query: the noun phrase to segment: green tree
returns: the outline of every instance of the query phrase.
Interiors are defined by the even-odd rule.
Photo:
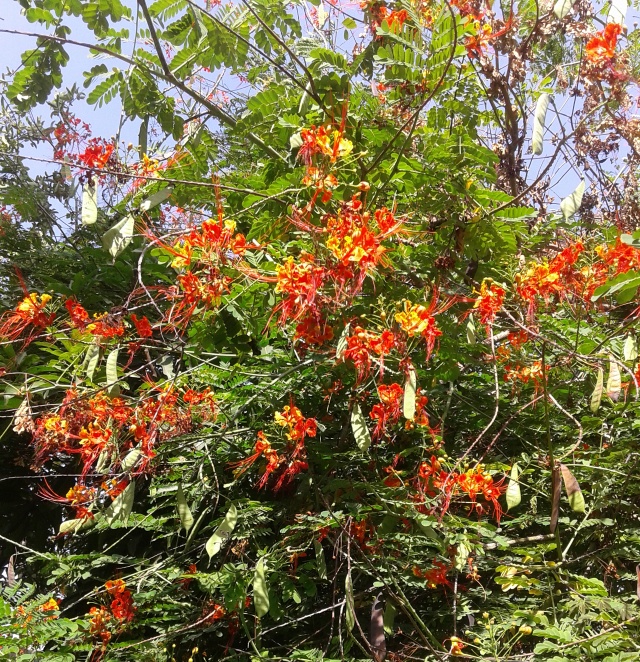
[[[117,0],[20,0],[34,45],[3,83],[2,189],[0,371],[3,417],[0,538],[4,583],[0,597],[0,647],[8,660],[323,660],[350,659],[637,660],[640,541],[637,519],[638,303],[640,244],[636,216],[637,128],[630,101],[636,89],[637,31],[622,32],[626,6],[616,2],[598,14],[586,5],[494,7],[472,2],[315,4],[255,0],[226,5],[176,0],[124,4]],[[85,75],[86,101],[122,109],[118,136],[97,136],[74,109],[83,95],[76,86],[61,92],[63,69],[80,47],[101,58]]]

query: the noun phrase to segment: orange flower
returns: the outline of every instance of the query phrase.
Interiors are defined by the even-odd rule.
[[[396,31],[401,31],[403,24],[407,19],[408,15],[407,11],[403,9],[398,11],[392,11],[386,19],[388,25],[391,30]]]
[[[294,340],[301,340],[308,345],[322,345],[333,338],[333,330],[324,319],[309,314],[302,319],[296,326]]]
[[[153,331],[150,324],[148,319],[145,315],[139,320],[136,315],[132,313],[131,319],[135,326],[138,334],[141,338],[147,338],[153,336]]]
[[[438,329],[433,314],[435,308],[437,303],[437,299],[435,295],[428,307],[418,304],[413,304],[409,301],[405,299],[404,306],[404,310],[395,315],[395,319],[400,325],[407,335],[411,337],[419,335],[423,336],[427,344],[427,359],[429,358],[434,348],[437,337],[442,336],[442,331]]]
[[[585,50],[586,57],[589,62],[596,64],[602,64],[615,57],[615,50],[618,36],[622,30],[622,25],[615,23],[608,23],[604,29],[596,34],[592,39],[588,41]]]
[[[450,638],[451,646],[450,655],[454,656],[458,656],[463,655],[462,651],[466,644],[459,638],[454,636]]]
[[[282,412],[276,412],[274,416],[275,423],[283,427],[288,427],[289,431],[287,434],[287,438],[292,441],[302,441],[306,436],[315,437],[317,430],[317,421],[313,418],[306,419],[302,414],[300,410],[292,404],[284,407]]]
[[[51,325],[55,316],[53,313],[49,315],[45,314],[44,309],[51,299],[51,295],[45,294],[39,295],[35,293],[30,293],[16,306],[15,310],[3,315],[4,322],[0,328],[0,337],[5,338],[12,341],[18,338],[25,330],[28,326],[32,325],[37,328],[43,329]],[[28,341],[32,339],[33,333],[28,337]]]
[[[316,305],[316,299],[318,291],[324,284],[326,277],[325,268],[316,266],[314,256],[303,252],[297,263],[291,255],[284,264],[278,266],[276,270],[277,276],[276,293],[283,293],[289,296],[277,307],[281,312],[280,323],[284,324],[290,317],[295,321],[308,312],[314,312]]]
[[[505,289],[491,281],[491,279],[485,279],[482,283],[478,297],[473,308],[478,310],[481,323],[488,327],[493,324],[496,316],[502,307],[505,296]]]
[[[78,303],[75,299],[67,299],[65,306],[70,316],[72,326],[83,330],[86,326],[90,319],[89,315],[82,305]]]
[[[414,567],[412,571],[415,576],[426,579],[426,584],[428,588],[434,589],[440,586],[453,587],[451,583],[446,577],[449,567],[445,564],[435,559],[433,561],[434,568],[424,571],[417,567]]]
[[[108,628],[112,618],[111,614],[106,607],[92,607],[89,612],[89,631],[90,635],[100,638],[105,646],[110,640],[112,635]]]
[[[347,346],[343,353],[343,359],[352,361],[356,368],[358,382],[367,376],[370,370],[372,361],[372,353],[377,354],[380,358],[381,370],[382,373],[384,362],[384,357],[389,354],[395,345],[396,341],[395,335],[390,330],[385,330],[379,335],[365,330],[358,326],[354,328],[354,333],[346,339]]]
[[[390,385],[381,385],[377,388],[381,403],[375,404],[370,413],[370,418],[377,421],[373,434],[373,439],[378,439],[384,434],[387,424],[394,424],[398,422],[401,414],[401,408],[400,403],[403,396],[404,390],[400,384],[395,383]]]

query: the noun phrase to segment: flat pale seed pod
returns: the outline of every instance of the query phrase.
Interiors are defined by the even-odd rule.
[[[370,631],[370,644],[375,662],[383,662],[386,656],[386,641],[384,627],[384,615],[383,604],[379,596],[374,599],[371,612]]]
[[[564,464],[560,464],[562,476],[570,506],[574,512],[585,513],[585,501],[579,484],[575,477],[571,472]]]
[[[180,521],[182,527],[187,531],[193,526],[194,519],[188,505],[181,485],[179,484],[177,494],[177,509]]]
[[[97,185],[93,186],[89,183],[83,185],[81,219],[84,226],[95,224],[97,218],[98,211],[97,202]]]
[[[359,449],[364,452],[368,449],[371,444],[371,437],[363,414],[360,407],[357,403],[352,410],[351,419],[351,423],[353,434]]]
[[[351,574],[348,572],[345,581],[345,595],[346,601],[345,614],[347,630],[351,632],[355,624],[355,610]]]
[[[583,179],[572,193],[561,201],[561,211],[566,221],[573,216],[580,208],[585,190],[585,183]]]
[[[131,243],[135,228],[135,220],[133,216],[129,214],[104,233],[102,240],[103,248],[109,252],[114,259]]]
[[[546,114],[549,106],[550,98],[550,94],[542,93],[537,102],[534,115],[534,120],[532,136],[532,151],[534,155],[538,155],[542,154],[543,150],[544,134]]]
[[[621,393],[621,377],[618,365],[614,358],[611,355],[610,359],[609,374],[606,389],[607,396],[616,403]]]
[[[553,11],[555,15],[558,19],[562,19],[571,11],[573,4],[573,0],[556,0],[558,1],[554,4]]]
[[[637,346],[635,337],[630,334],[626,336],[623,353],[624,355],[624,360],[629,362],[634,361],[638,356]]]
[[[205,545],[205,549],[210,559],[217,554],[228,539],[235,528],[237,521],[237,509],[235,505],[231,504],[223,521],[216,529]]]
[[[597,412],[600,406],[604,389],[604,373],[602,368],[599,368],[595,387],[591,397],[590,404],[590,409],[593,413]]]
[[[505,494],[507,506],[507,510],[517,507],[521,502],[521,490],[519,480],[519,468],[517,463],[514,463],[511,469],[509,483]]]
[[[561,481],[559,468],[554,466],[552,470],[552,503],[550,523],[550,532],[554,533],[557,527],[559,515],[559,509],[561,493]]]
[[[411,367],[408,372],[406,381],[405,382],[403,402],[403,414],[406,419],[411,420],[414,418],[416,410],[416,401],[417,379],[415,368]]]
[[[256,615],[260,618],[266,615],[269,611],[270,603],[266,578],[266,565],[263,557],[257,561],[254,575],[253,586],[253,590],[254,604]]]

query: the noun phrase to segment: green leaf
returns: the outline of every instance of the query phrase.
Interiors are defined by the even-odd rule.
[[[95,223],[97,219],[98,208],[97,207],[97,184],[93,187],[90,182],[83,185],[81,220],[83,225],[87,226]]]
[[[104,514],[106,522],[110,525],[115,522],[121,521],[126,525],[134,504],[135,488],[135,481],[133,478],[125,489],[116,497],[110,506],[106,509]]]
[[[590,404],[590,408],[593,413],[597,412],[600,406],[603,393],[604,389],[604,373],[602,368],[599,367],[597,376],[596,385],[592,394]]]
[[[532,151],[534,155],[540,155],[543,151],[543,142],[546,114],[548,109],[550,98],[550,94],[542,93],[537,102],[534,117],[534,121],[532,137]]]
[[[232,502],[223,521],[217,528],[205,545],[205,549],[210,559],[219,552],[222,547],[226,542],[235,528],[237,521],[237,508]]]
[[[261,557],[256,564],[253,583],[253,589],[254,605],[256,614],[260,619],[267,614],[269,610],[270,603],[267,584],[265,574],[265,562],[264,557]]]
[[[640,285],[640,273],[636,271],[630,271],[619,275],[595,289],[591,299],[594,302],[605,295],[610,295],[624,291],[630,292],[632,298]]]
[[[194,519],[187,503],[181,484],[179,483],[177,493],[177,509],[181,525],[187,533],[193,525]]]
[[[517,507],[521,502],[521,490],[519,480],[519,468],[517,463],[514,463],[511,469],[510,478],[506,492],[506,496],[507,510]]]
[[[371,438],[363,413],[358,403],[353,408],[351,415],[351,425],[354,436],[359,449],[363,452],[367,451],[367,450],[371,444]]]
[[[411,420],[415,417],[416,407],[417,378],[415,369],[411,366],[408,371],[404,389],[403,406],[403,414],[406,419]]]
[[[103,235],[102,242],[103,248],[109,252],[114,259],[131,243],[135,228],[135,220],[133,216],[129,214],[111,228]]]
[[[562,200],[560,206],[563,215],[566,221],[573,216],[580,208],[585,188],[584,180],[582,180],[571,194]]]

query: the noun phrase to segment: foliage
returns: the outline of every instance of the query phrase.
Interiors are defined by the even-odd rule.
[[[118,0],[19,0],[37,34],[19,69],[2,82],[0,380],[2,420],[0,647],[6,660],[320,660],[350,659],[638,660],[640,565],[638,452],[638,293],[640,274],[637,190],[637,120],[632,113],[637,32],[623,32],[620,2],[596,15],[588,3],[491,7],[474,2],[283,3],[267,0],[201,6],[189,0],[138,0],[135,10]],[[71,46],[88,48],[102,60],[84,74],[89,104],[121,104],[123,133],[108,140],[75,115],[80,89],[60,90]],[[50,169],[29,167],[34,152]],[[135,128],[137,146],[120,139]]]

